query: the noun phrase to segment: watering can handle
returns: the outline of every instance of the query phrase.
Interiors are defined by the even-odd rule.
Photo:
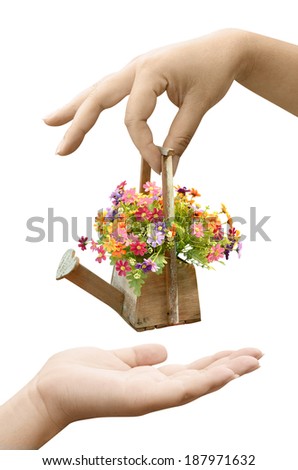
[[[172,157],[174,156],[174,150],[172,149],[162,147],[158,147],[162,156],[162,190],[164,210],[164,216],[167,221],[172,220],[173,222],[175,216],[174,205],[173,171]],[[167,263],[165,267],[166,273],[167,295],[168,312],[169,318],[168,320],[170,325],[173,325],[179,323],[178,294],[177,268],[176,259],[176,250],[174,246],[167,254]],[[140,184],[140,192],[143,192],[143,185],[148,181],[150,181],[151,169],[148,163],[142,158]]]

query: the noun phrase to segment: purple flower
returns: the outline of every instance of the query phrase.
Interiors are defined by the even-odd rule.
[[[121,199],[123,195],[123,190],[116,189],[116,190],[111,193],[110,198],[112,200],[113,204],[118,205],[121,200]]]
[[[163,233],[164,235],[166,228],[166,223],[161,221],[160,221],[156,223],[155,226],[154,230],[160,233]]]
[[[191,191],[184,186],[182,189],[181,187],[177,189],[177,193],[180,193],[184,195],[188,192],[189,192]]]
[[[238,246],[236,250],[236,251],[238,254],[238,258],[242,257],[241,256],[242,246],[242,242],[238,242]]]
[[[142,263],[137,263],[135,266],[136,269],[143,269],[141,270],[145,273],[150,272],[156,272],[158,268],[156,263],[154,262],[150,259],[144,259]]]
[[[229,258],[230,253],[233,249],[234,245],[234,242],[230,243],[232,244],[226,245],[224,253],[226,260],[230,259]]]
[[[149,235],[147,239],[147,243],[151,245],[151,246],[155,248],[163,243],[165,238],[165,234],[161,231],[159,231],[154,228],[155,229],[151,229]]]
[[[105,219],[111,221],[112,223],[116,217],[118,213],[117,210],[112,207],[113,208],[107,208],[107,212],[105,218]]]

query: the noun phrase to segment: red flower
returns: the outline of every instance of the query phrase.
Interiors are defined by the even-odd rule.
[[[131,243],[130,247],[131,253],[132,251],[135,255],[139,255],[143,256],[147,251],[146,243],[145,242],[137,241],[132,243]]]
[[[83,236],[79,238],[78,243],[79,241],[78,247],[81,248],[82,251],[86,250],[86,248],[88,237],[85,237]]]
[[[160,209],[154,208],[150,215],[149,221],[157,222],[163,220],[164,215],[162,210]]]
[[[148,220],[150,220],[151,213],[148,209],[147,207],[139,207],[137,211],[136,211],[134,215],[135,215],[137,221]]]

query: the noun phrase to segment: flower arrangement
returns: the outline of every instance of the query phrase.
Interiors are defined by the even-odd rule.
[[[137,193],[135,188],[126,189],[126,180],[117,186],[110,196],[113,205],[106,210],[100,210],[95,220],[95,228],[98,234],[98,239],[88,241],[88,237],[80,237],[78,246],[84,251],[89,243],[90,248],[96,255],[96,262],[101,263],[109,257],[111,263],[115,268],[119,276],[126,277],[130,286],[138,297],[141,293],[141,289],[149,272],[161,274],[166,263],[168,251],[175,246],[178,259],[184,262],[211,269],[214,262],[224,263],[222,259],[228,260],[231,252],[235,250],[240,258],[241,247],[240,234],[233,226],[232,218],[223,203],[219,212],[210,212],[209,206],[202,208],[198,201],[200,196],[197,190],[179,186],[175,188],[174,204],[175,210],[175,220],[164,220],[162,190],[155,182],[146,182],[143,186],[145,192]]]

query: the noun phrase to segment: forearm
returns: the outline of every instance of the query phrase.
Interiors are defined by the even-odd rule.
[[[50,420],[46,409],[42,401],[39,397],[34,384],[30,383],[21,390],[7,402],[0,407],[0,449],[5,450],[31,450],[38,449],[60,431],[59,427]]]
[[[245,33],[247,38],[245,56],[249,58],[249,65],[246,69],[246,73],[239,75],[236,79],[240,84],[262,97],[297,116],[298,116],[298,46],[275,39],[252,33]]]

